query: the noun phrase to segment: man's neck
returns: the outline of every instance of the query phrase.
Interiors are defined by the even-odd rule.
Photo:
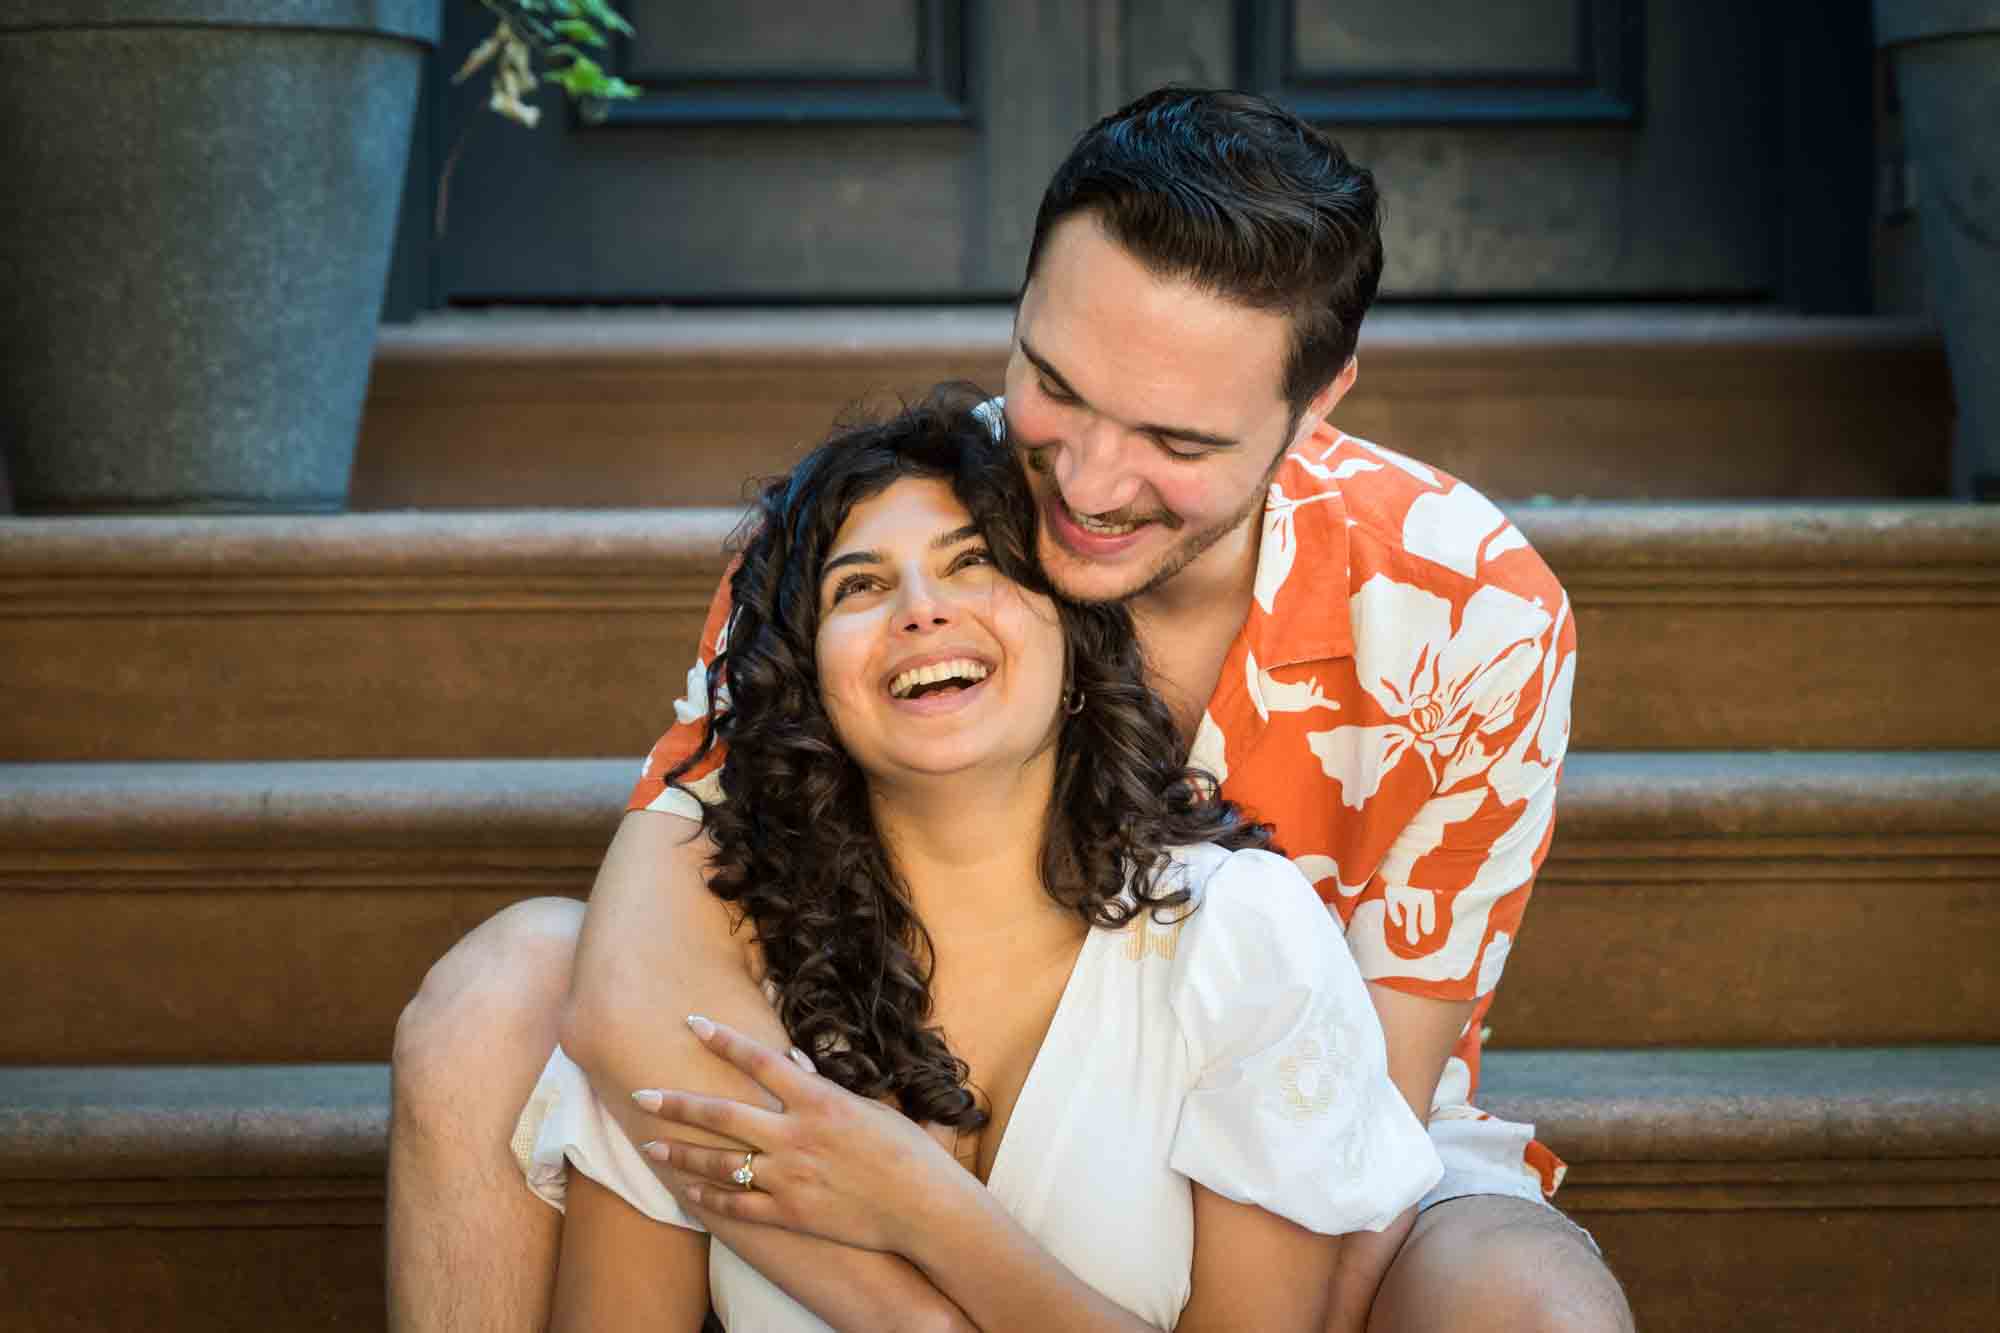
[[[1143,624],[1167,628],[1179,623],[1217,618],[1241,620],[1247,612],[1255,582],[1262,526],[1261,509],[1163,584],[1134,597],[1130,605],[1135,617]]]
[[[1148,664],[1148,680],[1169,706],[1184,745],[1191,744],[1231,646],[1248,615],[1254,590],[1262,524],[1261,513],[1241,525],[1168,582],[1130,602],[1135,624]]]

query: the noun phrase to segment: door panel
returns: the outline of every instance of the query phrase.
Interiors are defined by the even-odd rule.
[[[1508,297],[1757,296],[1774,287],[1773,220],[1766,173],[1774,152],[1764,79],[1770,43],[1756,8],[1718,0],[1541,0],[1497,7],[1463,0],[1414,6],[1403,0],[1260,0],[1246,6],[1242,83],[1284,101],[1331,132],[1376,173],[1385,197],[1386,295],[1409,297]]]
[[[483,83],[449,92],[433,144],[457,144],[444,237],[433,244],[430,304],[497,301],[899,301],[1007,299],[1016,291],[1036,205],[1048,175],[1081,128],[1131,97],[1167,81],[1246,86],[1277,98],[1328,129],[1377,174],[1385,193],[1386,295],[1411,298],[1758,298],[1791,293],[1791,252],[1812,244],[1814,219],[1787,210],[1785,155],[1799,156],[1790,125],[1825,123],[1794,95],[1798,22],[1726,0],[1437,0],[868,0],[836,7],[803,0],[627,0],[639,37],[618,50],[616,67],[648,94],[588,125],[543,93],[544,125],[530,133],[485,112]],[[443,63],[450,69],[485,33],[482,9],[450,5]]]
[[[615,65],[647,95],[611,106],[602,124],[587,124],[544,92],[545,122],[531,133],[486,113],[481,89],[458,89],[445,113],[451,135],[465,135],[450,188],[447,233],[436,250],[444,300],[806,300],[1006,298],[1013,291],[1040,187],[1091,109],[1089,12],[1060,2],[984,6],[964,0],[877,0],[834,7],[797,0],[761,0],[727,7],[691,0],[631,0],[626,9],[640,36],[620,49]],[[458,5],[444,58],[451,62],[483,36],[480,11]]]

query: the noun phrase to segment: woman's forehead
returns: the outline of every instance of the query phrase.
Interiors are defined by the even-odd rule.
[[[923,544],[938,536],[958,530],[972,522],[971,515],[944,478],[905,477],[894,482],[883,491],[852,506],[834,540],[830,555],[837,555],[850,548],[878,548],[909,543]]]

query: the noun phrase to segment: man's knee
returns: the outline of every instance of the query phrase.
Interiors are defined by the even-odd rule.
[[[396,1023],[393,1059],[395,1094],[398,1117],[455,1087],[477,1086],[493,1066],[532,1061],[537,1072],[555,1043],[556,1024],[567,988],[585,906],[580,902],[563,898],[540,898],[513,904],[472,930],[433,966]]]
[[[1384,1282],[1370,1325],[1371,1333],[1475,1327],[1503,1333],[1631,1333],[1635,1325],[1621,1287],[1584,1233],[1556,1211],[1528,1201],[1479,1195],[1438,1204],[1423,1215]]]

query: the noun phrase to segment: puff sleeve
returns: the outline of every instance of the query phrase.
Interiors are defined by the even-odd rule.
[[[1322,1235],[1382,1229],[1435,1185],[1443,1170],[1427,1134],[1389,1078],[1380,1023],[1340,931],[1301,873],[1286,859],[1268,852],[1242,851],[1229,855],[1203,885],[1201,904],[1182,928],[1172,1003],[1189,1056],[1193,1085],[1184,1098],[1169,1157],[1174,1170],[1232,1201],[1254,1204]]]
[[[559,1210],[565,1207],[569,1170],[576,1169],[614,1193],[644,1215],[656,1221],[696,1231],[707,1229],[683,1210],[607,1108],[596,1098],[583,1071],[557,1046],[517,1122],[510,1146],[531,1191]]]

